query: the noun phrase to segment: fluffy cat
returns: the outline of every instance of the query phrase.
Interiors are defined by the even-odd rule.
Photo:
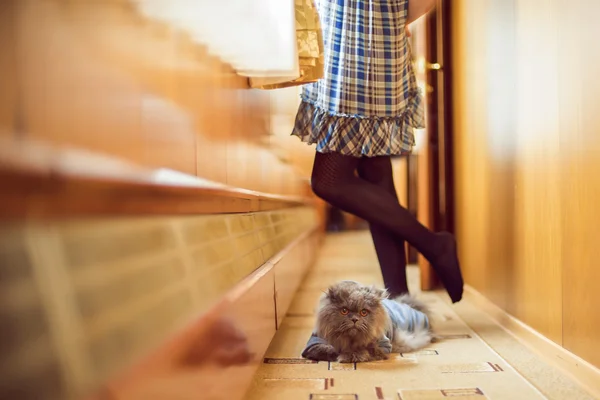
[[[414,351],[424,347],[436,338],[431,329],[429,312],[426,306],[410,295],[405,295],[389,300],[387,291],[371,286],[366,286],[354,281],[342,281],[329,287],[320,301],[315,329],[302,354],[304,358],[320,361],[337,361],[342,363],[363,362],[387,359],[390,353],[401,353]]]

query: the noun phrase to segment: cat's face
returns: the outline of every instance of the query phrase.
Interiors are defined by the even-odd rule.
[[[322,298],[318,314],[317,329],[320,336],[329,340],[346,337],[358,341],[366,341],[381,337],[385,328],[386,320],[386,314],[381,302],[387,295],[386,291],[372,287],[362,285],[352,281],[342,281],[330,287]]]

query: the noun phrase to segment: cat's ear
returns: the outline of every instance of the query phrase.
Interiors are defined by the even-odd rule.
[[[370,293],[371,293],[377,298],[380,300],[386,299],[389,298],[389,292],[385,289],[378,288],[374,286],[371,286],[369,289]]]
[[[334,303],[339,301],[340,299],[340,294],[336,287],[330,287],[326,290],[325,295],[325,296],[330,302]]]

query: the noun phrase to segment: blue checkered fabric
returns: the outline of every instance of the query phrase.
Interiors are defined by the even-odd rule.
[[[414,74],[409,40],[405,33],[405,24],[408,12],[408,0],[316,0],[322,24],[325,52],[325,71],[324,78],[315,83],[305,85],[302,90],[302,99],[296,118],[293,134],[310,144],[315,144],[318,152],[334,152],[359,157],[406,154],[411,152],[414,145],[414,128],[424,128],[422,96]]]

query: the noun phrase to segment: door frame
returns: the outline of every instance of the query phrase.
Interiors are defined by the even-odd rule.
[[[454,180],[454,165],[452,139],[452,75],[450,13],[451,2],[447,0],[437,0],[435,9],[426,15],[416,26],[417,30],[416,34],[423,35],[424,39],[415,50],[421,60],[417,73],[426,84],[426,128],[422,146],[417,158],[417,215],[420,222],[434,231],[448,231],[454,233],[455,229]],[[423,256],[419,255],[418,260],[421,277],[421,290],[432,290],[438,288],[440,283],[430,264]]]

